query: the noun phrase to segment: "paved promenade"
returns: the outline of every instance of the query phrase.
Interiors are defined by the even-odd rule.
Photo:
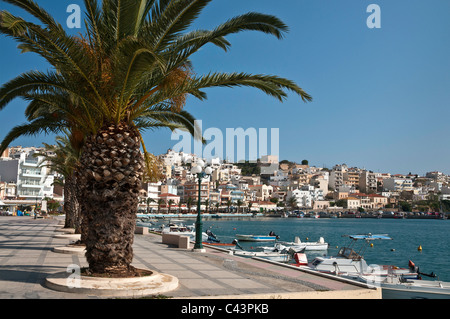
[[[381,291],[368,289],[349,283],[327,278],[295,269],[253,259],[238,257],[208,247],[205,253],[197,253],[172,247],[161,243],[161,237],[153,234],[135,236],[133,265],[138,268],[146,268],[175,276],[179,279],[179,286],[176,290],[166,293],[167,297],[183,299],[191,298],[232,299],[275,299],[273,298],[302,299],[311,298],[316,299],[351,298],[376,299],[381,297]],[[45,278],[52,274],[65,272],[70,265],[88,266],[83,255],[56,253],[52,251],[54,247],[68,245],[70,240],[54,238],[59,220],[34,219],[30,217],[8,217],[0,216],[0,299],[92,299],[105,298],[92,295],[65,293],[52,290],[44,286]]]

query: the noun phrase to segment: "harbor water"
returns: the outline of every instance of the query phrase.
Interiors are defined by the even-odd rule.
[[[368,246],[363,254],[368,264],[375,264],[392,265],[406,269],[410,260],[420,267],[420,272],[427,274],[433,272],[438,275],[439,280],[450,282],[450,220],[383,219],[333,219],[325,218],[321,219],[305,218],[244,218],[242,219],[208,219],[203,221],[203,231],[210,230],[224,243],[232,242],[238,234],[268,235],[272,231],[280,236],[280,241],[292,242],[296,236],[302,241],[316,242],[321,236],[329,245],[329,250],[318,252],[306,252],[309,262],[316,256],[325,254],[331,256],[336,255],[340,247],[349,245],[350,239],[342,235],[367,234],[387,234],[393,240],[373,240],[373,247]],[[260,246],[273,246],[274,242],[239,242],[245,250],[252,250]],[[359,249],[362,243],[356,243],[355,247]],[[186,225],[193,220],[186,220]]]

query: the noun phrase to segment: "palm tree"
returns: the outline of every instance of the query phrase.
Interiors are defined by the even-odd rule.
[[[226,203],[226,204],[228,208],[228,213],[230,213],[230,208],[232,204],[232,202],[229,198]]]
[[[157,178],[159,173],[156,161],[146,150],[141,134],[143,130],[161,127],[184,128],[194,133],[193,117],[183,109],[189,95],[204,101],[206,88],[246,86],[256,88],[282,101],[287,97],[286,90],[293,91],[305,101],[310,101],[311,97],[292,81],[271,75],[255,75],[244,73],[213,73],[198,76],[194,74],[190,58],[209,42],[227,51],[231,45],[226,36],[248,30],[260,31],[281,38],[288,27],[275,16],[256,13],[247,13],[228,20],[214,29],[185,32],[212,0],[103,0],[100,6],[97,0],[84,0],[86,32],[78,36],[71,36],[43,9],[31,0],[3,0],[25,10],[37,19],[41,25],[24,20],[6,11],[0,12],[0,32],[17,40],[22,51],[38,53],[54,68],[46,72],[29,71],[4,84],[0,89],[0,109],[4,108],[12,99],[28,95],[30,99],[45,96],[72,102],[64,105],[57,103],[44,116],[33,119],[33,134],[57,131],[62,127],[79,129],[83,138],[83,145],[77,177],[85,212],[90,225],[86,242],[86,256],[91,273],[134,273],[131,263],[133,255],[132,249],[140,183],[145,172],[152,178]],[[2,142],[1,148],[6,148],[6,142]]]
[[[210,201],[211,200],[207,199],[204,201],[205,209],[205,213],[208,213],[209,211]]]
[[[244,204],[242,200],[238,199],[236,202],[236,204],[238,208],[237,212],[239,213],[240,209],[240,207]]]
[[[150,204],[156,201],[154,200],[156,199],[154,199],[150,197],[149,196],[146,200],[147,210],[147,214],[149,214],[150,208]]]
[[[174,203],[175,204],[174,200],[170,199],[170,201],[169,199],[167,203],[168,205],[168,212],[170,215],[171,211],[171,207]]]
[[[160,214],[161,205],[165,205],[165,200],[160,198],[160,200],[159,198],[157,202],[158,206],[158,214]]]
[[[287,203],[286,204],[292,209],[290,210],[294,210],[297,206],[298,205],[297,200],[293,195],[292,197],[291,197],[287,199]]]
[[[65,228],[74,228],[76,234],[81,234],[81,220],[79,203],[76,186],[76,179],[74,175],[75,168],[79,157],[79,152],[73,148],[70,142],[70,137],[66,136],[56,136],[56,145],[51,145],[44,143],[45,151],[42,153],[37,153],[33,156],[41,156],[45,158],[47,167],[61,175],[65,181],[60,185],[64,187],[64,211],[66,216],[65,221]]]
[[[189,215],[191,212],[191,208],[194,203],[194,199],[192,197],[188,197],[186,201],[187,206],[188,210]]]

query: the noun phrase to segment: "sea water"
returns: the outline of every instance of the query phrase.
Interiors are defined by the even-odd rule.
[[[440,280],[450,282],[450,220],[385,219],[370,219],[362,218],[358,219],[300,218],[245,218],[243,219],[211,219],[203,221],[203,231],[210,230],[215,234],[222,243],[232,242],[238,234],[268,235],[271,230],[280,236],[280,241],[292,242],[297,236],[302,241],[316,242],[321,236],[329,245],[329,250],[318,252],[306,252],[309,262],[317,255],[325,255],[332,256],[336,255],[340,247],[348,246],[351,240],[343,235],[368,234],[387,234],[393,240],[378,240],[372,241],[373,247],[367,246],[364,252],[364,257],[368,264],[375,264],[392,265],[406,269],[410,260],[420,268],[420,272],[425,273],[435,272]],[[274,242],[239,242],[244,249],[249,250],[255,249],[259,246],[273,246]],[[354,248],[357,252],[363,243],[356,242]],[[426,276],[422,279],[431,279]]]

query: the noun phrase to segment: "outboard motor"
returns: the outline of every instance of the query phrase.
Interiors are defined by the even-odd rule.
[[[245,250],[243,248],[239,243],[237,239],[234,239],[232,243],[236,245],[236,246],[242,250]]]

